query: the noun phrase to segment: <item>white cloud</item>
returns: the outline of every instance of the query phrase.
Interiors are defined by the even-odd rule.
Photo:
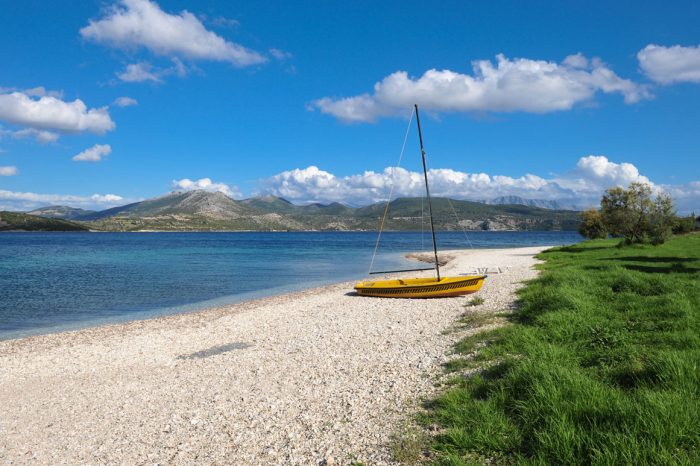
[[[66,205],[76,207],[102,209],[128,203],[130,201],[120,196],[113,194],[95,194],[91,196],[66,195],[58,194],[42,194],[30,192],[17,192],[5,190],[0,190],[0,210],[30,210],[49,205]]]
[[[599,196],[607,187],[620,186],[626,187],[633,182],[638,182],[655,186],[649,178],[640,174],[636,166],[629,163],[616,163],[601,155],[592,155],[579,158],[574,170],[564,176],[556,178],[556,182],[561,186],[574,192],[577,196],[592,197]]]
[[[233,28],[238,26],[241,24],[238,20],[221,16],[219,16],[214,18],[209,22],[213,25],[219,27]],[[205,22],[206,20],[206,15],[199,15]]]
[[[186,178],[179,180],[173,180],[172,185],[173,189],[182,191],[201,190],[212,192],[220,192],[225,194],[232,198],[239,199],[243,197],[241,191],[235,186],[229,185],[225,183],[220,183],[214,182],[209,178],[202,178],[198,180],[193,180]]]
[[[43,95],[39,96],[37,92],[31,94],[15,91],[8,93],[0,93],[0,120],[13,125],[27,127],[27,131],[20,130],[16,137],[34,136],[41,142],[48,142],[56,140],[58,136],[56,132],[70,133],[87,132],[102,134],[115,128],[115,124],[110,117],[106,107],[89,109],[82,100],[78,99],[71,102],[67,102],[51,95]]]
[[[13,176],[18,174],[18,169],[14,166],[0,166],[0,176]]]
[[[651,185],[657,193],[662,190],[669,191],[677,199],[680,210],[700,208],[700,181],[683,185],[655,185],[632,164],[612,162],[604,156],[593,155],[580,158],[575,168],[563,175],[546,178],[531,174],[516,177],[463,172],[451,169],[431,169],[428,173],[432,196],[474,200],[487,200],[503,196],[518,196],[528,199],[555,200],[564,204],[585,207],[597,205],[604,190],[614,186],[627,186],[632,182],[642,182]],[[423,196],[425,192],[423,174],[401,168],[387,167],[381,172],[366,171],[361,174],[338,176],[314,166],[286,171],[261,181],[260,194],[272,194],[296,202],[340,202],[352,205],[364,205],[375,202],[385,201],[393,183],[394,187],[393,198]]]
[[[117,195],[111,194],[102,195],[98,194],[94,194],[89,198],[96,203],[101,204],[114,204],[123,201],[123,197]]]
[[[697,215],[700,213],[700,181],[695,181],[680,185],[661,185],[662,189],[670,194],[674,200],[674,204],[679,211],[686,214],[693,212]]]
[[[47,91],[43,86],[39,86],[34,88],[26,89],[23,92],[27,95],[35,97],[39,97],[48,96],[54,97],[58,99],[63,99],[63,91]]]
[[[33,137],[38,142],[42,144],[47,144],[55,141],[59,139],[59,134],[49,131],[43,130],[39,130],[32,128],[27,128],[11,132],[12,137],[16,139],[21,139],[29,137]]]
[[[143,82],[150,81],[156,83],[162,83],[164,77],[174,75],[182,77],[188,75],[188,67],[181,60],[176,57],[172,57],[172,66],[163,68],[154,66],[147,62],[141,62],[127,65],[124,71],[116,73],[116,77],[125,82]],[[191,66],[189,68],[195,68]]]
[[[423,174],[396,167],[387,167],[381,172],[366,171],[361,174],[339,177],[313,166],[305,168],[286,171],[264,180],[261,186],[262,192],[279,196],[295,202],[339,202],[355,205],[361,205],[386,200],[392,185],[395,185],[393,194],[394,198],[424,196],[425,191]],[[572,197],[568,191],[555,183],[533,175],[528,175],[518,178],[503,176],[490,176],[484,173],[469,173],[448,169],[430,169],[429,175],[432,196],[475,200],[488,199],[504,195],[519,195],[525,197],[539,199],[553,199],[565,196]]]
[[[278,60],[284,60],[292,58],[293,55],[289,52],[284,51],[276,48],[271,48],[269,51],[271,56]]]
[[[150,81],[158,83],[162,82],[162,81],[158,72],[153,72],[151,63],[141,62],[140,63],[128,64],[123,72],[117,73],[117,77],[121,80],[127,82],[139,82]]]
[[[111,146],[107,144],[105,145],[97,144],[81,152],[72,158],[72,160],[77,161],[98,162],[111,153]]]
[[[312,106],[345,122],[372,122],[381,117],[402,115],[415,103],[427,110],[443,112],[521,112],[543,113],[570,109],[577,104],[590,101],[598,92],[623,94],[626,104],[652,97],[644,86],[622,78],[617,75],[598,59],[588,59],[580,54],[567,57],[560,63],[541,60],[521,59],[509,59],[502,55],[497,55],[495,64],[488,60],[473,61],[473,76],[449,70],[428,70],[419,78],[412,78],[404,71],[397,71],[375,84],[373,92],[346,98],[324,98],[314,101]]]
[[[107,11],[104,18],[97,20],[90,20],[88,25],[81,29],[80,33],[84,38],[115,47],[130,48],[143,47],[160,56],[177,56],[194,60],[205,60],[224,61],[240,67],[262,63],[266,60],[262,55],[241,45],[227,40],[206,28],[196,16],[186,10],[178,14],[170,14],[163,11],[157,3],[146,0],[122,0]]]
[[[116,98],[113,104],[119,107],[126,107],[139,105],[137,100],[130,97],[124,96]]]
[[[678,45],[668,47],[651,44],[640,51],[637,55],[642,71],[651,79],[656,82],[663,84],[670,84],[680,82],[700,82],[700,46],[696,46],[686,47]]]

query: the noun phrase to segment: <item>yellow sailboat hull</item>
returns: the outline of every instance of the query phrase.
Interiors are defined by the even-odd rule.
[[[396,298],[433,298],[457,296],[474,293],[480,289],[486,276],[480,275],[476,276],[442,277],[439,281],[435,278],[419,278],[367,281],[357,283],[354,288],[359,295],[364,296]]]

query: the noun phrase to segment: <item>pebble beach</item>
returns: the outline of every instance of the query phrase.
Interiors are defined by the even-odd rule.
[[[390,446],[392,434],[418,410],[422,401],[436,394],[452,344],[477,329],[463,328],[447,332],[465,312],[495,313],[514,309],[517,289],[536,275],[534,255],[547,248],[479,249],[440,252],[444,276],[488,269],[489,277],[478,294],[464,297],[427,300],[365,298],[355,295],[349,282],[191,313],[0,342],[0,463],[7,464],[352,464],[393,464]],[[474,296],[481,296],[485,303],[472,307],[463,306]]]

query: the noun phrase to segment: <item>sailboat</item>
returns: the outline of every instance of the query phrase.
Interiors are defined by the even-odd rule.
[[[436,238],[428,180],[426,160],[419,115],[418,106],[415,104],[414,108],[418,130],[424,175],[426,194],[428,202],[434,257],[434,268],[436,276],[428,278],[408,278],[364,281],[356,284],[354,288],[359,295],[363,296],[397,298],[433,298],[458,296],[477,292],[481,287],[487,275],[441,277],[439,264]],[[423,268],[385,271],[379,272],[370,272],[370,274],[384,274],[417,271],[433,270],[433,267]]]

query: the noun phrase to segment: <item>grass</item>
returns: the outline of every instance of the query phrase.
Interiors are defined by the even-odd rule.
[[[393,459],[401,464],[411,465],[421,463],[430,447],[429,437],[419,427],[412,424],[404,424],[397,432],[393,433],[391,437],[390,448]]]
[[[477,297],[474,297],[463,306],[467,307],[471,307],[478,306],[484,303],[485,302],[484,298],[480,296],[475,296]]]
[[[431,440],[437,464],[700,464],[700,234],[672,238],[662,246],[637,246],[617,248],[614,240],[590,241],[541,253],[543,273],[520,292],[520,310],[511,316],[508,326],[469,337],[454,349],[464,355],[461,362],[452,362],[453,368],[477,365],[487,368],[475,376],[463,378],[430,404],[424,422],[439,426],[440,433]]]

